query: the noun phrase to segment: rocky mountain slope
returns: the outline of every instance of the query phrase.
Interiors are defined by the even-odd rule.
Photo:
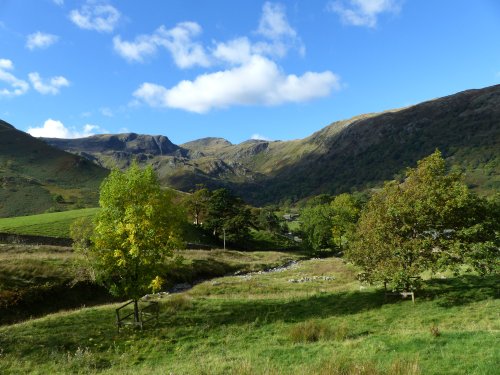
[[[25,215],[43,212],[49,210],[56,210],[97,205],[98,196],[98,186],[108,172],[85,158],[71,154],[50,146],[46,143],[14,128],[12,125],[0,120],[0,217]]]
[[[470,90],[402,109],[358,116],[350,119],[335,122],[305,139],[290,141],[248,141],[235,145],[221,138],[206,138],[175,146],[166,137],[131,134],[97,136],[76,140],[45,139],[49,144],[85,156],[101,165],[125,167],[133,158],[140,163],[153,165],[163,182],[181,190],[190,190],[199,182],[211,187],[228,186],[250,202],[258,204],[270,203],[289,198],[293,200],[320,193],[336,193],[375,186],[403,172],[406,167],[415,165],[418,160],[439,148],[450,163],[464,169],[470,185],[486,193],[500,189],[500,85],[476,90]]]

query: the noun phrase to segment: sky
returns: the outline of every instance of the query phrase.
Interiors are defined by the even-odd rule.
[[[164,135],[177,144],[205,137],[222,137],[235,144],[250,139],[285,140],[304,138],[333,122],[361,114],[402,107],[469,89],[500,84],[500,0],[301,0],[267,1],[245,0],[140,0],[0,0],[0,118],[35,136],[74,138],[103,133],[133,132],[143,134]]]

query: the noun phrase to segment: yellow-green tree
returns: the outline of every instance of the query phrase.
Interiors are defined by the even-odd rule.
[[[164,274],[165,260],[173,255],[173,250],[180,246],[179,235],[183,216],[172,202],[172,192],[162,190],[154,172],[151,167],[141,170],[137,165],[133,165],[126,171],[113,170],[100,187],[100,210],[94,220],[94,225],[90,246],[80,246],[97,280],[108,288],[113,295],[124,297],[134,300],[135,320],[139,320],[137,300],[149,291],[157,291],[163,283],[161,275]]]

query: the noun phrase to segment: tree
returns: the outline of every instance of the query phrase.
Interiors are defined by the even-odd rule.
[[[251,219],[250,211],[245,205],[241,198],[234,196],[226,189],[223,188],[213,191],[208,202],[207,209],[207,217],[204,225],[209,229],[213,231],[214,236],[220,237],[225,232],[227,240],[234,242],[238,242],[248,238]]]
[[[172,202],[172,192],[162,190],[154,171],[149,167],[143,170],[134,164],[125,173],[114,169],[103,182],[100,189],[100,210],[95,218],[93,231],[90,244],[85,245],[83,241],[77,242],[77,250],[84,253],[97,280],[108,288],[113,295],[129,298],[134,301],[134,321],[139,322],[138,299],[151,290],[154,292],[160,288],[163,282],[161,277],[165,259],[171,256],[174,249],[180,247],[179,234],[182,215]],[[82,228],[81,234],[87,230]]]
[[[283,224],[279,217],[275,214],[276,208],[271,206],[270,206],[259,209],[255,214],[257,227],[263,230],[268,231],[272,233],[281,233],[283,230]]]
[[[347,244],[351,241],[354,235],[356,227],[356,224],[359,218],[362,202],[353,195],[344,193],[335,197],[330,205],[331,211],[331,223],[332,227],[331,231],[332,235],[332,243],[339,253],[342,253]]]
[[[201,224],[203,220],[207,213],[207,208],[208,202],[210,198],[210,192],[208,189],[198,185],[196,190],[189,195],[184,199],[184,204],[188,212],[193,216],[194,224],[197,226]]]
[[[313,206],[306,207],[300,211],[300,227],[304,243],[306,247],[316,252],[323,250],[331,249],[332,245],[332,210],[329,204],[321,204]]]
[[[483,249],[488,248],[498,254],[498,225],[488,218],[492,215],[485,208],[485,202],[469,191],[459,173],[447,173],[445,163],[440,152],[438,151],[418,162],[417,167],[406,172],[406,178],[401,184],[395,181],[387,182],[381,190],[374,194],[361,214],[356,231],[356,239],[347,252],[348,258],[363,269],[365,281],[386,281],[395,289],[413,290],[417,287],[420,274],[425,270],[434,271],[447,268],[454,268],[470,259],[472,248]],[[487,271],[491,269],[490,265],[482,268]],[[479,253],[476,258],[485,260]]]

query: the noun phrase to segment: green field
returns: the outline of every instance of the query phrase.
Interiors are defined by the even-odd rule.
[[[498,344],[500,336],[498,277],[480,278],[471,274],[453,278],[441,277],[425,281],[423,292],[416,295],[416,303],[396,298],[385,301],[383,292],[373,287],[362,288],[355,278],[356,270],[338,258],[305,260],[285,271],[218,278],[197,285],[189,291],[160,299],[161,311],[159,325],[139,331],[125,329],[118,333],[114,324],[114,309],[119,305],[109,305],[59,313],[42,318],[0,328],[0,372],[7,374],[31,373],[36,374],[56,373],[149,374],[479,374],[496,374],[500,360]],[[261,264],[267,261],[264,254],[220,253],[219,261],[233,257],[235,262]],[[194,253],[189,263],[210,259],[210,252]]]
[[[95,208],[83,209],[35,215],[6,218],[0,218],[0,233],[7,233],[62,238],[70,238],[69,228],[71,224],[76,218],[87,217],[95,215],[99,209]]]

